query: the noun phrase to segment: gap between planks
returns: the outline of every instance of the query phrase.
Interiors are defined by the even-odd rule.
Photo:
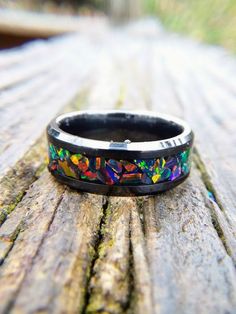
[[[96,313],[96,310],[108,310],[113,313],[118,313],[125,310],[137,313],[150,313],[155,312],[170,313],[174,311],[180,313],[197,313],[216,313],[233,312],[235,308],[235,274],[233,262],[221,242],[212,221],[206,187],[200,178],[199,170],[193,168],[191,177],[181,186],[163,195],[139,199],[139,207],[133,198],[110,198],[110,207],[105,208],[99,203],[95,237],[98,241],[93,248],[94,255],[89,260],[88,279],[83,273],[83,278],[79,280],[86,287],[86,291],[80,291],[78,287],[74,290],[69,288],[67,292],[68,282],[64,280],[61,295],[57,290],[53,282],[49,292],[53,294],[53,309],[45,297],[47,292],[46,276],[54,269],[52,261],[43,274],[42,281],[36,275],[40,267],[44,265],[44,258],[56,242],[53,233],[57,229],[57,235],[61,234],[60,224],[64,216],[58,215],[63,208],[54,209],[55,216],[50,226],[52,231],[47,234],[44,243],[40,242],[41,247],[35,257],[35,262],[30,269],[29,273],[24,277],[16,298],[11,306],[13,312],[22,309],[41,305],[40,309],[55,311],[60,307],[65,309],[79,307],[78,303],[83,304],[83,311],[89,313]],[[130,84],[132,73],[138,74],[135,82],[140,82],[140,76],[144,73],[131,62],[132,71],[127,67],[126,71],[119,74],[125,81],[126,96],[122,96],[123,102],[118,101],[121,108],[128,103],[132,106],[138,100],[138,104],[143,105],[142,99],[148,95],[142,91],[137,94],[137,86]],[[13,263],[14,255],[20,245],[19,237],[26,241],[26,229],[15,238],[10,252],[2,266],[3,271],[10,275],[10,268],[9,261]],[[27,301],[30,292],[26,282],[30,282],[37,288],[39,283],[44,287],[41,291],[42,297],[39,301],[35,295],[31,294],[36,303],[29,305]],[[69,305],[63,301],[71,292],[74,297]],[[75,274],[76,279],[84,269],[79,267]],[[109,285],[111,281],[116,288],[110,292]],[[90,196],[97,203],[99,196]],[[124,212],[127,203],[131,210]],[[119,265],[122,260],[124,268],[120,269]],[[86,203],[81,215],[86,213]],[[65,244],[65,252],[71,252]],[[189,293],[193,285],[195,292]],[[1,229],[6,228],[8,219]],[[10,216],[17,215],[15,210]],[[15,270],[21,269],[19,264]],[[64,211],[68,207],[64,204]],[[26,216],[26,221],[31,218]],[[23,200],[27,198],[27,193]]]

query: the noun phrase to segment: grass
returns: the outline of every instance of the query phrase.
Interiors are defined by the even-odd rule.
[[[189,35],[201,41],[208,42],[208,43],[221,45],[230,50],[236,53],[236,0],[142,0],[143,2],[144,9],[146,13],[158,16],[161,21],[166,28],[172,31]]]

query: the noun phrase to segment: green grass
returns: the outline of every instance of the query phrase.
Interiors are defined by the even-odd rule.
[[[236,0],[143,0],[144,9],[146,13],[158,16],[166,28],[172,31],[187,34],[199,40],[213,44],[219,44],[236,53]]]

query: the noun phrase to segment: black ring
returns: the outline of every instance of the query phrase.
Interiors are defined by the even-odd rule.
[[[170,189],[183,181],[189,174],[191,165],[190,158],[193,139],[193,133],[188,125],[183,121],[174,117],[145,111],[140,112],[120,111],[105,111],[101,112],[87,111],[81,111],[64,114],[51,121],[47,128],[47,132],[49,147],[49,160],[48,169],[59,181],[79,190],[100,194],[119,195],[138,195],[153,194]]]

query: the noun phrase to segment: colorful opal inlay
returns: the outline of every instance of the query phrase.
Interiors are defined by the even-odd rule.
[[[56,146],[50,143],[49,146],[49,168],[51,172],[85,181],[109,185],[146,185],[157,184],[161,182],[173,181],[187,174],[190,170],[190,155],[191,149],[189,148],[172,156],[158,158],[123,160],[118,160],[95,156],[86,156],[80,153],[76,154],[65,149]]]

